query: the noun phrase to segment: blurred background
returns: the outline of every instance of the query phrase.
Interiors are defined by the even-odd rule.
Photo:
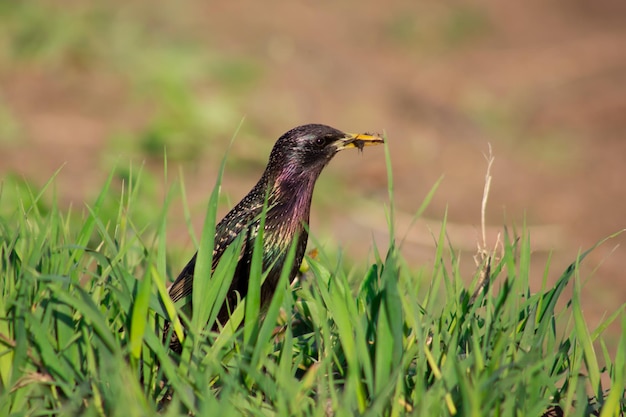
[[[525,223],[531,234],[534,282],[538,291],[544,278],[553,283],[579,252],[626,226],[626,2],[621,0],[437,1],[265,1],[46,1],[0,2],[0,169],[4,205],[23,183],[38,189],[62,166],[54,185],[60,206],[80,211],[95,198],[113,169],[119,183],[144,165],[142,188],[145,214],[159,212],[163,192],[182,172],[195,232],[200,232],[208,197],[232,136],[237,132],[226,166],[221,212],[226,213],[258,180],[275,139],[292,127],[310,122],[325,123],[348,132],[386,132],[393,165],[399,237],[406,236],[403,250],[412,268],[429,267],[434,260],[434,239],[446,214],[451,245],[459,252],[469,281],[474,268],[473,257],[480,234],[480,210],[489,143],[496,158],[487,215],[489,244],[505,226],[521,231]],[[371,257],[372,240],[385,247],[387,187],[384,151],[371,147],[362,152],[343,152],[336,157],[317,184],[310,228],[326,249],[341,248],[347,258],[360,262]],[[591,329],[626,301],[626,235],[605,242],[584,261],[581,274],[587,296],[583,305]],[[179,201],[174,202],[169,223],[174,274],[194,251]],[[422,219],[412,225],[410,220],[436,181],[444,177]],[[167,150],[169,178],[163,178],[163,149]]]

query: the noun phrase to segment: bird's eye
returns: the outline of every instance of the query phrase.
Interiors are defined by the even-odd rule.
[[[315,142],[316,146],[321,147],[323,147],[324,146],[326,142],[324,138],[320,137],[319,137],[315,139]]]

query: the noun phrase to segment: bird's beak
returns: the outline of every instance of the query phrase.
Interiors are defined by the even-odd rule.
[[[366,146],[371,146],[380,144],[384,143],[384,139],[376,134],[361,133],[357,134],[350,133],[346,133],[346,137],[341,139],[337,143],[337,150],[339,151],[344,149],[353,148],[357,148],[361,150]]]

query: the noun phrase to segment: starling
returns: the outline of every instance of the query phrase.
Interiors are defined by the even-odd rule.
[[[310,124],[297,127],[287,132],[279,138],[272,149],[267,167],[256,185],[216,226],[212,268],[215,268],[226,248],[241,234],[247,234],[231,285],[228,291],[226,301],[219,311],[217,320],[224,325],[237,301],[237,292],[242,299],[247,294],[251,260],[255,239],[266,198],[267,204],[263,241],[263,270],[268,273],[261,289],[261,308],[268,305],[276,288],[287,253],[294,239],[298,239],[294,262],[289,277],[290,281],[295,277],[304,255],[308,237],[306,226],[309,220],[311,201],[315,183],[322,170],[338,151],[349,148],[357,148],[361,151],[364,146],[382,144],[384,139],[374,134],[348,134],[328,126],[319,124]],[[174,302],[191,294],[197,252],[182,271],[170,288],[169,295]],[[174,334],[169,346],[175,351],[180,351],[180,344]]]

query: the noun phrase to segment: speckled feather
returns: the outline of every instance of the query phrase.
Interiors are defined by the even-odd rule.
[[[221,308],[217,318],[220,323],[225,323],[237,300],[237,293],[243,298],[247,293],[252,252],[266,195],[268,199],[268,208],[265,221],[263,255],[263,270],[271,268],[261,289],[261,306],[266,306],[275,290],[279,279],[286,254],[294,238],[298,239],[290,280],[294,278],[301,263],[305,252],[308,236],[305,226],[309,220],[311,201],[315,183],[322,170],[337,152],[336,143],[350,135],[324,125],[304,125],[291,130],[278,139],[271,152],[268,164],[261,178],[255,186],[216,226],[212,268],[215,268],[226,248],[242,233],[247,234],[227,297],[227,301]],[[169,293],[173,301],[177,301],[191,294],[197,252],[182,271],[170,288]],[[180,351],[178,340],[174,336],[170,345],[174,351]],[[359,140],[355,140],[355,147],[362,149],[363,145]]]

